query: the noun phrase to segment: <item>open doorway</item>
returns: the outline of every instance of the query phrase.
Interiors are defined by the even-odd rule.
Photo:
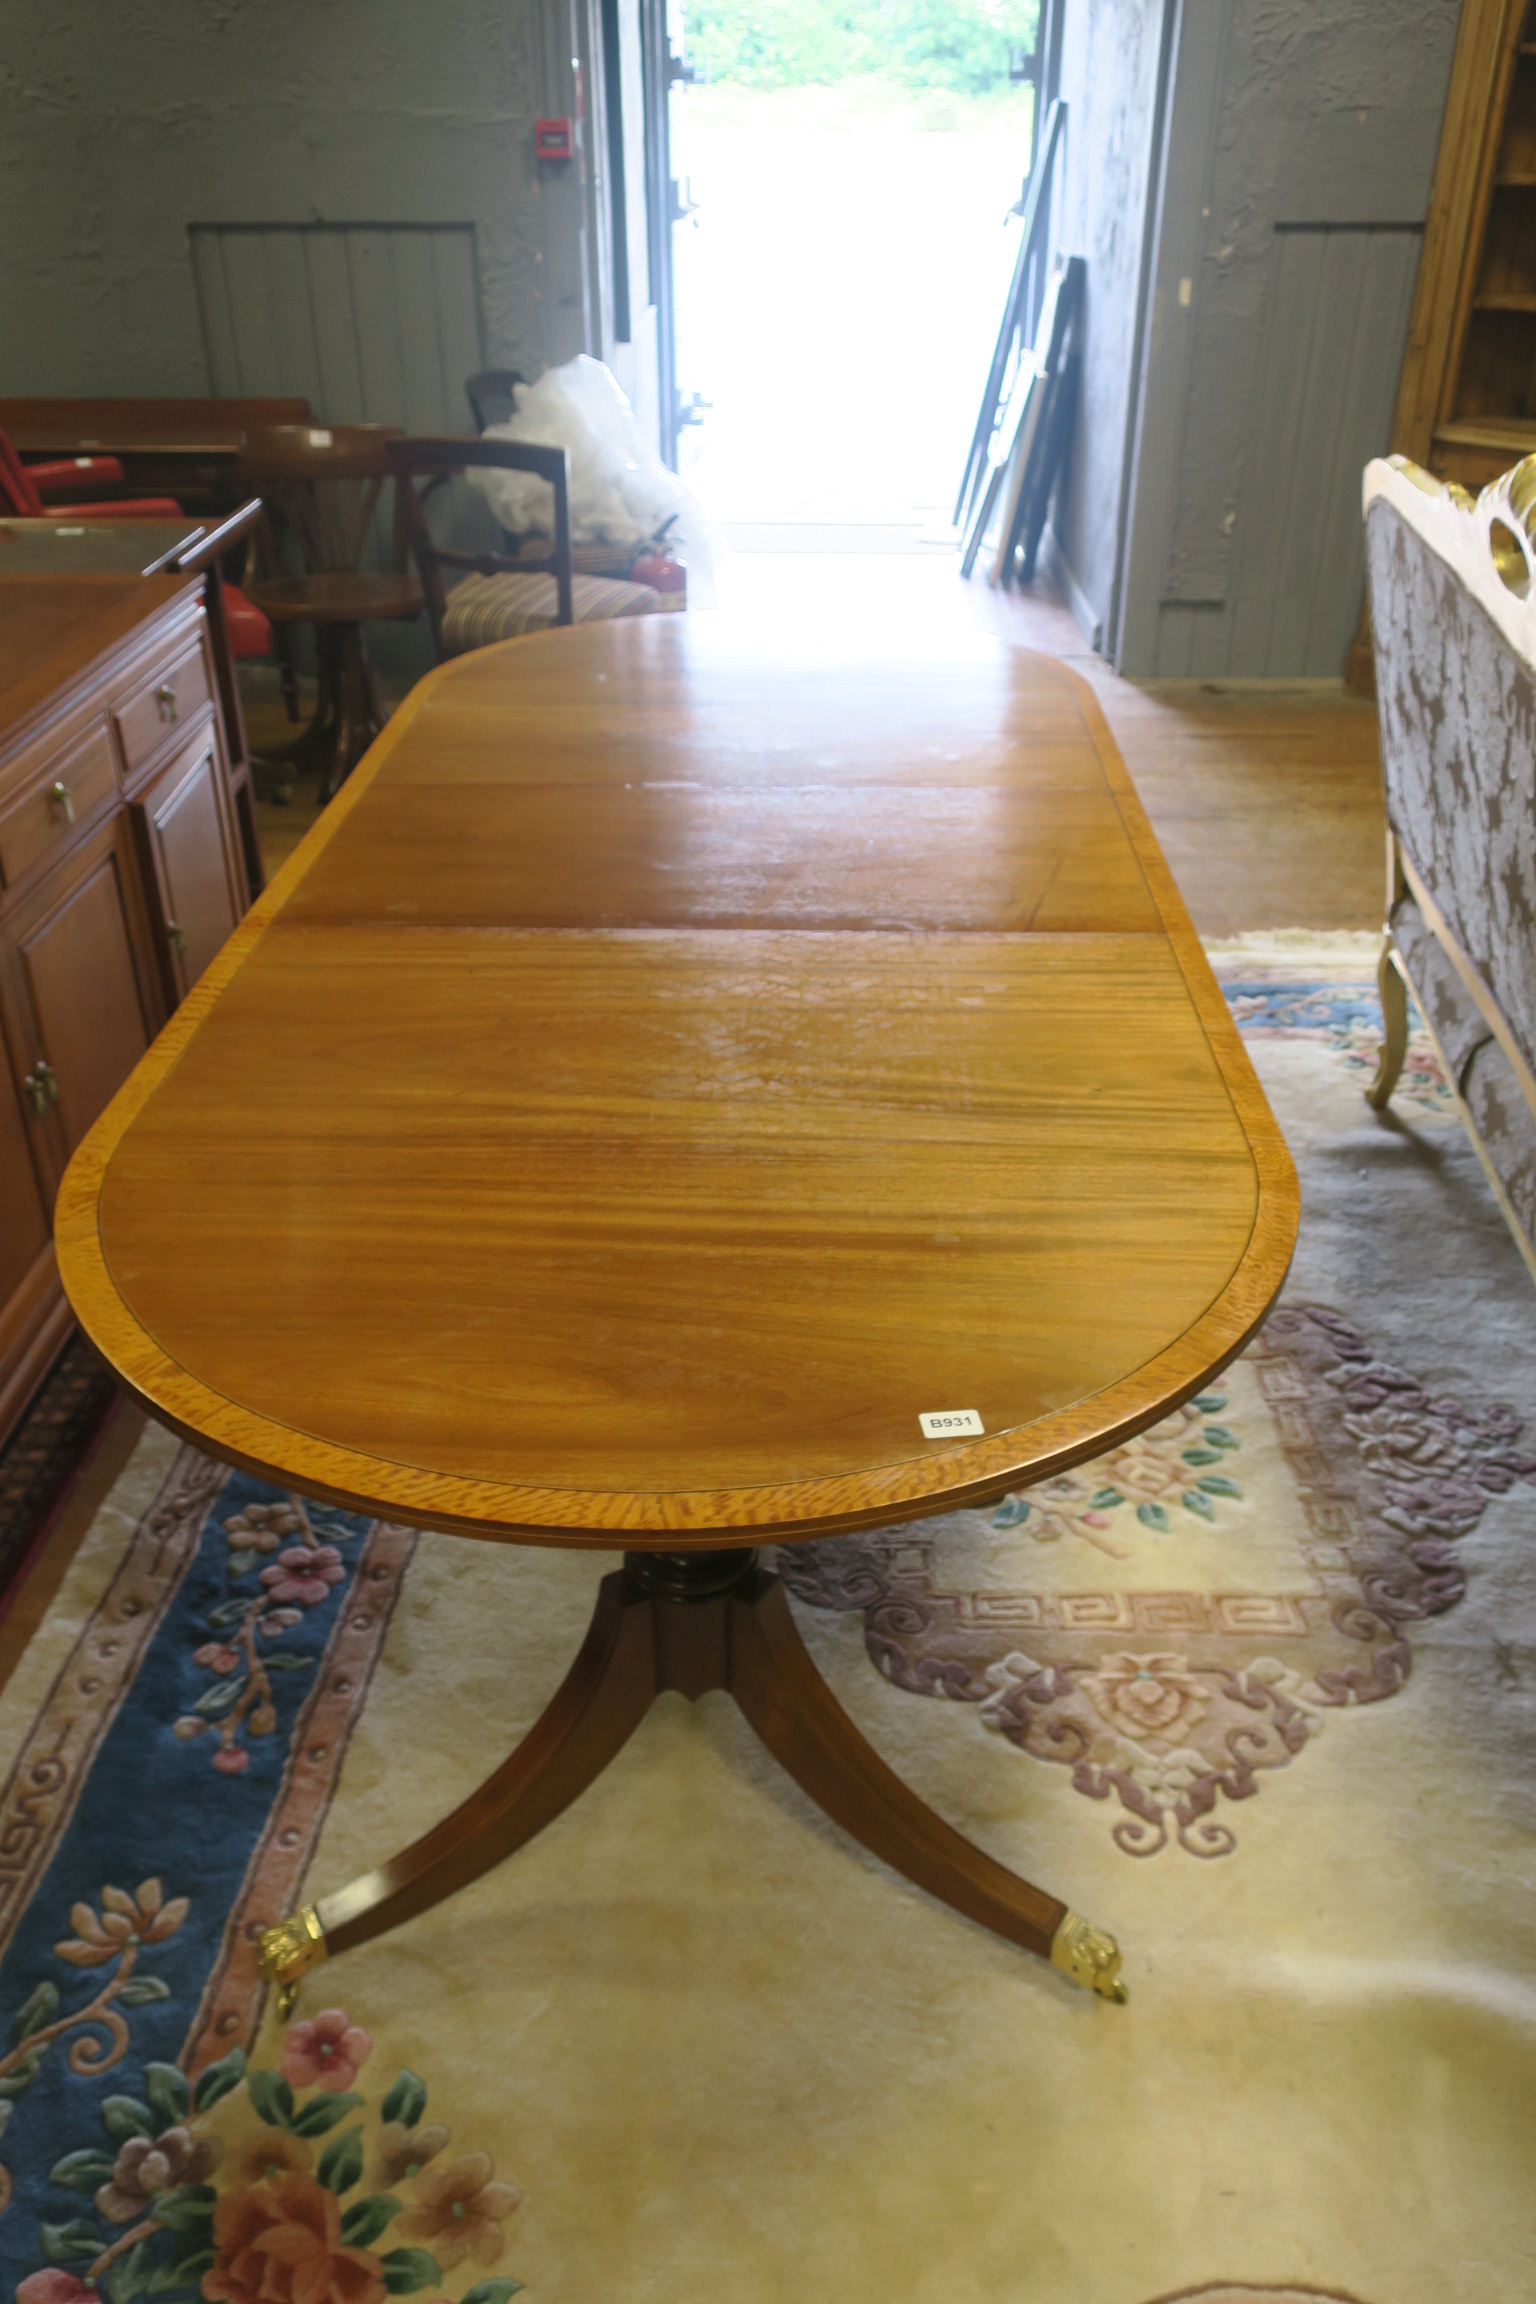
[[[686,18],[668,8],[674,51],[686,36],[689,77],[673,81],[670,165],[691,208],[674,235],[679,468],[712,519],[730,532],[871,528],[927,534],[946,528],[1016,251],[1017,224],[1005,221],[1028,174],[1035,107],[1036,0],[690,0]]]

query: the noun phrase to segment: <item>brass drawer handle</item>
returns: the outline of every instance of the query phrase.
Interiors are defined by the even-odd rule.
[[[167,934],[172,946],[178,957],[185,955],[187,939],[184,932],[175,921],[167,921]]]
[[[72,827],[76,820],[76,811],[71,789],[63,779],[56,779],[50,789],[50,797],[62,812],[66,826]]]
[[[51,1068],[45,1060],[39,1059],[27,1076],[24,1084],[27,1096],[34,1112],[39,1117],[44,1116],[51,1105],[57,1104],[59,1097],[58,1082]]]
[[[179,716],[179,707],[175,689],[171,683],[165,682],[156,689],[155,694],[162,721],[167,724],[175,724]]]

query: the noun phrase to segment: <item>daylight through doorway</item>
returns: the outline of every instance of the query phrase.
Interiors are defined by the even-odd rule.
[[[1015,205],[1029,164],[1034,89],[1016,76],[1034,48],[1035,0],[698,0],[683,22],[671,11],[670,36],[706,82],[673,87],[672,166],[694,206],[674,235],[679,398],[709,403],[679,435],[679,468],[715,523],[946,528],[1016,251]]]

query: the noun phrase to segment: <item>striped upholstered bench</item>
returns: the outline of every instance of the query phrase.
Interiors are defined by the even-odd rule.
[[[442,652],[453,657],[499,641],[552,627],[558,620],[556,578],[548,573],[469,574],[447,593],[442,621]],[[659,606],[659,593],[645,585],[622,580],[576,575],[572,578],[573,621],[578,624],[653,613]]]

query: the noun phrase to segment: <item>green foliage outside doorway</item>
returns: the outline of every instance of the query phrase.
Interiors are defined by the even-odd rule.
[[[945,89],[971,96],[1006,91],[1010,49],[1030,49],[1034,40],[1038,0],[690,0],[685,17],[688,53],[713,82],[774,89],[802,85],[833,85],[874,76],[902,90]]]

